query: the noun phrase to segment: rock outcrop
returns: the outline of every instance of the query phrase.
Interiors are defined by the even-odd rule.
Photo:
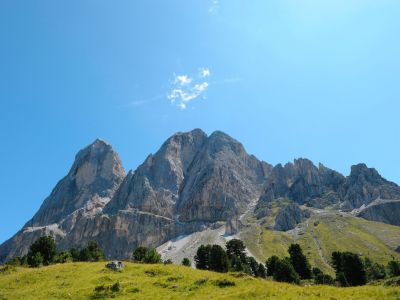
[[[360,210],[357,215],[358,216],[368,220],[394,225],[400,226],[400,200],[376,200],[367,206],[361,209]]]
[[[189,132],[175,134],[165,142],[157,153],[150,155],[136,171],[130,171],[126,176],[118,156],[107,143],[99,140],[79,152],[71,170],[65,178],[60,181],[34,217],[15,236],[0,247],[0,260],[6,260],[14,256],[26,254],[29,245],[40,235],[49,234],[56,238],[61,249],[80,247],[91,240],[97,240],[108,258],[128,258],[136,246],[143,245],[155,247],[179,235],[189,234],[204,229],[212,223],[222,221],[235,225],[238,217],[247,211],[250,202],[256,202],[260,196],[263,185],[272,167],[247,153],[241,144],[222,132],[215,132],[209,137],[202,131],[198,129]]]
[[[327,168],[321,164],[317,168],[310,160],[304,159],[296,159],[293,163],[289,163],[284,166],[280,164],[274,167],[267,181],[265,189],[260,201],[260,205],[275,199],[284,198],[290,199],[299,204],[304,204],[318,198],[323,199],[331,203],[336,203],[341,200],[337,192],[339,188],[345,181],[345,177],[337,172]]]
[[[394,183],[382,178],[376,170],[372,168],[368,168],[365,164],[360,164],[352,166],[350,175],[346,177],[337,172],[327,168],[321,164],[317,167],[310,161],[306,159],[297,159],[293,163],[289,163],[284,166],[280,164],[274,167],[267,181],[265,189],[259,203],[259,207],[275,199],[284,198],[290,199],[299,204],[304,204],[320,208],[340,203],[341,209],[351,210],[368,204],[377,199],[400,199],[400,187]]]
[[[301,210],[299,206],[295,203],[290,203],[280,208],[275,220],[274,230],[281,231],[286,231],[294,229],[296,226],[309,216],[309,215]]]
[[[0,262],[26,254],[31,243],[43,234],[55,236],[61,250],[73,247],[80,248],[91,240],[97,240],[108,258],[128,258],[138,245],[157,247],[179,236],[196,236],[195,232],[218,227],[218,232],[224,229],[226,234],[238,234],[243,226],[243,218],[255,213],[259,219],[271,216],[269,205],[275,199],[288,199],[295,202],[281,208],[275,221],[275,230],[290,230],[307,217],[298,204],[318,207],[333,206],[352,209],[367,205],[377,199],[400,199],[400,187],[384,179],[373,169],[369,169],[364,165],[353,166],[350,176],[346,177],[321,165],[317,167],[309,160],[301,159],[285,165],[272,166],[247,153],[242,144],[226,134],[218,131],[208,136],[198,128],[190,132],[178,133],[169,138],[155,154],[149,155],[142,165],[126,174],[117,153],[104,141],[98,140],[79,152],[69,173],[60,181],[32,219],[14,236],[0,246]],[[359,216],[397,225],[398,220],[388,212],[397,209],[395,202],[368,207]]]
[[[374,168],[369,168],[364,164],[357,164],[359,165],[352,166],[350,176],[347,177],[344,185],[340,187],[340,193],[345,204],[352,208],[358,208],[363,205],[367,205],[377,199],[382,199],[393,200],[400,199],[400,187],[394,183],[384,179]]]

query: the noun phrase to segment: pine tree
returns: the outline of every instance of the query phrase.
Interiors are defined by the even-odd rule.
[[[185,266],[191,267],[189,266],[191,266],[191,262],[188,258],[184,258],[182,261],[182,265]]]
[[[285,282],[299,284],[300,282],[300,278],[299,276],[292,265],[290,259],[288,258],[284,258],[286,259],[278,260],[275,264],[275,271],[273,275],[274,280],[280,282]]]
[[[288,250],[288,251],[290,255],[290,260],[295,270],[299,275],[302,279],[310,279],[311,277],[311,268],[307,258],[306,257],[303,253],[301,248],[300,245],[296,244],[291,244]]]
[[[358,286],[366,284],[367,280],[367,276],[363,262],[357,254],[349,252],[332,252],[332,264],[335,269],[336,273],[336,280],[343,286]]]
[[[228,272],[229,266],[229,262],[228,257],[225,251],[221,246],[217,245],[213,245],[211,248],[209,259],[209,270],[211,270],[217,272],[224,273]]]
[[[54,263],[56,259],[57,253],[57,246],[55,241],[53,237],[49,236],[42,236],[33,243],[30,247],[27,257],[29,265],[33,266],[37,265],[37,263],[40,259],[38,254],[40,254],[41,260],[42,260],[40,264],[47,265]]]
[[[196,269],[208,270],[209,268],[209,262],[211,249],[211,245],[206,245],[208,246],[202,245],[198,248],[195,258]]]
[[[276,256],[271,256],[266,262],[267,276],[273,276],[273,275],[275,272],[276,268],[276,264],[279,260],[280,259]]]
[[[258,268],[257,274],[256,277],[265,278],[267,277],[266,270],[263,264],[261,263],[259,263]]]
[[[133,260],[136,262],[144,262],[146,255],[149,250],[147,247],[145,247],[139,246],[141,247],[137,247],[133,253]]]

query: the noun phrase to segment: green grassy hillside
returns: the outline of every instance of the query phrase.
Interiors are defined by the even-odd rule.
[[[313,266],[317,266],[332,275],[333,271],[329,264],[332,251],[349,251],[357,253],[370,258],[377,262],[385,264],[394,258],[400,259],[400,254],[394,251],[400,244],[400,227],[370,221],[333,211],[325,211],[322,213],[313,215],[312,217],[301,224],[297,230],[286,232],[273,231],[265,228],[268,226],[268,220],[262,225],[258,224],[254,219],[248,218],[248,228],[244,230],[240,237],[245,243],[252,254],[262,261],[272,255],[287,256],[287,250],[289,245],[294,242],[299,243]]]
[[[400,287],[367,286],[355,288],[340,288],[324,286],[311,286],[303,287],[257,279],[239,274],[221,274],[196,270],[186,267],[171,265],[140,265],[128,263],[125,270],[121,272],[115,272],[104,269],[104,263],[72,263],[61,265],[55,265],[38,269],[19,268],[10,272],[0,273],[0,299],[107,299],[111,298],[122,299],[332,299],[400,299]]]

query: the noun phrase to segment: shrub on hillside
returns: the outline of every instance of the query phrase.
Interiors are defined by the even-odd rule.
[[[266,270],[266,269],[262,263],[259,263],[258,270],[256,277],[265,278],[267,277]]]
[[[333,277],[327,274],[321,273],[314,277],[314,280],[315,284],[324,285],[334,285],[335,283],[335,281]]]
[[[105,260],[105,256],[96,241],[89,241],[86,247],[82,249],[79,253],[79,261],[92,262],[96,262],[100,261]]]
[[[280,282],[285,282],[299,284],[300,282],[300,277],[295,270],[289,258],[284,258],[284,259],[276,261],[275,265],[275,269],[273,275],[274,280]]]
[[[221,288],[230,287],[235,286],[236,284],[235,282],[225,279],[221,279],[223,280],[216,280],[215,285]]]
[[[386,277],[386,273],[384,265],[381,265],[372,261],[371,259],[367,258],[364,261],[365,270],[366,270],[367,281],[371,281],[383,279]]]
[[[189,266],[191,266],[191,262],[188,258],[184,258],[182,261],[182,265],[185,266],[191,267]]]
[[[390,261],[388,264],[388,272],[391,277],[393,277],[400,276],[400,262],[396,261]]]
[[[63,263],[72,262],[73,260],[72,254],[68,251],[64,251],[59,253],[58,252],[55,262],[58,263]]]
[[[343,286],[358,286],[366,284],[367,280],[367,276],[364,265],[361,259],[357,254],[349,252],[332,252],[332,263],[336,273],[336,280]]]
[[[227,254],[223,248],[221,246],[217,245],[213,245],[211,248],[209,259],[209,270],[217,272],[224,273],[228,272],[229,268],[229,262]]]
[[[299,275],[302,279],[310,279],[311,277],[311,268],[307,258],[306,257],[303,253],[301,248],[300,245],[296,244],[291,244],[288,250],[288,251],[290,255],[290,260],[295,270]]]
[[[275,256],[271,256],[266,262],[267,276],[273,276],[273,275],[275,272],[276,268],[276,264],[279,260],[279,258],[278,257],[274,255]]]
[[[151,264],[155,264],[162,263],[161,255],[156,251],[156,249],[144,247],[137,247],[133,253],[133,259],[135,262]],[[169,263],[168,259],[167,261],[166,260],[167,264]],[[173,261],[169,262],[172,263],[172,262]]]
[[[38,267],[42,265],[48,265],[54,263],[57,255],[57,246],[55,241],[53,237],[49,236],[43,236],[38,239],[30,246],[29,251],[27,257],[28,264],[33,267]]]
[[[206,245],[201,245],[197,250],[197,252],[194,259],[195,259],[196,268],[199,269],[204,270],[208,270],[209,268],[209,261],[211,249],[212,246],[210,245],[204,246]]]
[[[132,257],[135,262],[143,262],[145,258],[146,254],[147,253],[149,249],[147,247],[143,247],[141,246],[137,248],[136,248],[133,253],[133,257]]]

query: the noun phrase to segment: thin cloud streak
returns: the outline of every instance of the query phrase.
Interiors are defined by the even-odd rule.
[[[162,95],[156,95],[156,96],[148,98],[131,101],[131,102],[125,105],[125,107],[136,107],[144,105],[164,98],[166,96]]]

